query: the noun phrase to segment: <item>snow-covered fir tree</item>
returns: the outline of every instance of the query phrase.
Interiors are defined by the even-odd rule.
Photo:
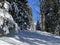
[[[31,25],[30,21],[34,21],[32,20],[34,19],[30,20],[32,16],[30,13],[29,15],[30,11],[29,13],[30,8],[27,4],[27,0],[22,0],[24,1],[20,0],[15,0],[11,2],[10,1],[11,9],[9,11],[10,13],[13,17],[16,22],[17,24],[18,22],[18,24],[22,31],[23,30],[25,29],[26,30],[30,28],[30,23]]]
[[[16,34],[18,33],[18,31],[20,28],[21,30],[28,30],[31,27],[32,23],[31,23],[34,20],[32,19],[32,13],[31,10],[30,10],[31,8],[27,5],[27,1],[25,0],[23,1],[22,0],[3,0],[0,2],[0,12],[1,14],[0,14],[0,20],[1,22],[0,22],[0,27],[3,27],[1,28],[2,30],[0,30],[0,33],[2,31],[4,35],[6,33],[6,34],[9,34],[10,33],[11,34],[13,31],[16,31],[16,32],[14,32]],[[4,32],[6,32],[4,33]],[[30,14],[31,13],[31,14]]]
[[[18,33],[18,26],[16,22],[14,20],[12,16],[13,15],[10,15],[8,11],[9,11],[10,5],[10,3],[5,0],[4,1],[2,0],[0,3],[0,35],[4,34],[3,35],[10,34],[14,35],[11,33],[15,32],[13,33],[16,34]]]

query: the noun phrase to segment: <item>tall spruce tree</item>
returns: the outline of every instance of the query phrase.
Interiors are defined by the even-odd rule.
[[[20,26],[21,30],[26,29],[26,31],[29,27],[30,28],[31,23],[29,23],[34,19],[30,18],[32,17],[32,14],[29,13],[31,13],[30,10],[31,8],[26,4],[28,3],[27,0],[22,0],[24,1],[20,0],[16,0],[12,1],[12,2],[8,0],[10,2],[11,8],[9,11],[10,13],[13,17],[16,22],[17,24],[18,22],[19,28]],[[33,19],[31,20],[29,19]]]

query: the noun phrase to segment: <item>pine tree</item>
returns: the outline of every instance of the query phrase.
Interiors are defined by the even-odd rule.
[[[29,14],[29,26],[30,30],[33,30],[34,29],[34,25],[32,13],[32,9],[30,8],[27,9],[27,10]]]
[[[44,20],[45,25],[44,23],[45,27],[45,30],[52,33],[55,33],[55,30],[57,30],[56,28],[57,26],[60,22],[59,23],[60,14],[58,14],[59,10],[59,2],[58,4],[59,0],[45,0],[40,2],[42,2],[41,5],[42,3],[41,8],[41,13],[43,18],[42,19],[44,18],[43,15],[45,16],[45,22]],[[44,2],[44,3],[43,4],[43,2]],[[59,32],[60,31],[58,31],[58,32]]]
[[[38,19],[36,26],[36,30],[41,30],[40,23]]]
[[[0,22],[1,20],[0,25],[0,27],[1,31],[0,29],[1,35],[5,35],[10,33],[11,34],[13,30],[14,33],[12,35],[15,33],[16,35],[18,30],[17,28],[18,26],[11,15],[10,15],[8,11],[9,11],[9,9],[10,3],[8,1],[4,0],[5,1],[0,2],[0,14],[1,12],[0,17]],[[10,32],[10,30],[11,30],[11,31]],[[16,30],[17,30],[17,31],[16,32]]]
[[[30,21],[30,15],[32,17],[29,11],[30,11],[31,7],[30,9],[29,6],[27,4],[27,0],[21,1],[23,0],[16,0],[12,2],[10,2],[11,4],[12,10],[10,9],[9,11],[10,13],[13,17],[16,22],[17,24],[18,22],[18,24],[21,29],[21,30],[26,29],[27,31],[27,28],[30,28],[30,23],[31,19]]]

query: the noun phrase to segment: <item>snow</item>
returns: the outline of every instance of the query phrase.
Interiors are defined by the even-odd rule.
[[[28,31],[24,30],[26,31],[20,31],[17,36],[16,34],[15,37],[0,37],[0,45],[6,45],[4,44],[9,45],[60,45],[60,36],[57,36],[46,32],[38,31]],[[8,42],[8,40],[9,40],[9,41]]]
[[[4,23],[4,21],[8,21],[9,22],[9,26],[5,24],[3,28],[3,30],[6,30],[6,33],[9,33],[9,29],[7,28],[10,28],[10,25],[11,27],[15,25],[14,31],[15,30],[17,34],[19,32],[17,31],[19,28],[17,24],[14,20],[12,16],[9,14],[7,10],[3,9],[0,8],[0,28]]]
[[[13,45],[11,44],[10,44],[1,40],[0,43],[0,45],[4,45],[2,44],[7,45]]]
[[[8,11],[10,6],[9,2],[5,1],[4,6],[7,11]]]
[[[9,10],[11,6],[10,3],[6,1],[4,1],[4,5],[3,5],[3,8],[1,8],[2,5],[2,3],[0,3],[0,30],[2,30],[0,32],[2,31],[6,32],[4,34],[9,34],[10,32],[9,32],[11,27],[11,30],[14,30],[17,35],[18,31],[20,29],[18,25],[14,20],[11,14],[9,13]],[[16,12],[19,12],[17,11],[18,8],[17,8],[17,5],[13,2]],[[16,7],[15,6],[16,6]],[[12,29],[13,28],[13,29]],[[13,31],[12,32],[13,32]]]
[[[19,31],[19,28],[16,22],[14,21],[12,16],[8,13],[10,4],[6,1],[5,1],[4,5],[5,9],[2,9],[0,8],[0,26],[3,25],[4,21],[4,19],[8,21],[10,22],[8,23],[12,26],[13,25],[15,25],[15,29],[14,29],[16,33],[17,31],[17,34],[15,35],[13,35],[14,33],[12,29],[12,32],[11,30],[13,36],[10,35],[8,38],[8,36],[4,36],[0,37],[0,45],[60,45],[60,36],[58,36],[45,32],[33,30],[34,31],[30,30],[32,31],[27,30],[23,30]],[[19,11],[16,3],[14,2],[13,2],[15,9],[15,10],[17,13],[17,15]],[[8,31],[5,33],[10,33],[8,32],[9,30],[7,25],[4,25],[3,29]],[[25,9],[23,9],[27,15],[28,15],[28,14]],[[0,2],[0,6],[2,5]],[[22,3],[21,2],[21,4],[22,4]],[[11,3],[11,5],[12,5],[12,4]],[[22,13],[22,15],[23,15],[23,14]],[[23,19],[22,18],[22,20],[23,20]]]

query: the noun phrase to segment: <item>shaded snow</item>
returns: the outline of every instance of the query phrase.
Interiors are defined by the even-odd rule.
[[[60,45],[60,37],[58,36],[56,36],[52,34],[46,32],[38,31],[20,31],[20,33],[14,37],[2,37],[1,36],[0,41],[5,41],[5,42],[1,42],[4,44],[6,42],[8,45],[8,43],[12,45]],[[8,42],[8,40],[9,40],[9,41]]]

